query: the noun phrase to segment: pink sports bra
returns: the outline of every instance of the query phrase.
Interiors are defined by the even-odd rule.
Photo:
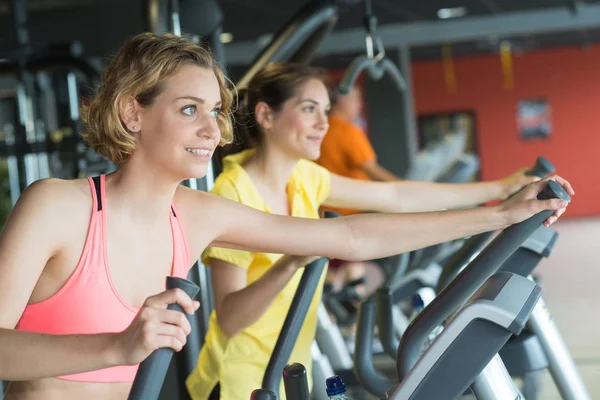
[[[107,260],[106,245],[106,212],[105,175],[89,179],[93,201],[93,209],[85,245],[76,268],[59,291],[47,299],[38,303],[27,305],[15,329],[20,330],[59,335],[74,334],[90,334],[106,332],[121,332],[130,325],[138,311],[123,300],[113,285]],[[178,220],[174,204],[172,204],[170,218],[173,243],[173,258],[171,276],[186,278],[190,266],[188,249],[184,232]],[[64,380],[88,382],[133,382],[139,365],[120,366],[71,375],[58,377]]]

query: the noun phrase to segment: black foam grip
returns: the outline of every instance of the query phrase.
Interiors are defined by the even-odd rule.
[[[549,175],[555,173],[556,169],[552,163],[549,160],[542,156],[539,156],[536,161],[536,164],[530,169],[526,173],[527,175],[536,176],[540,178],[543,178]]]
[[[257,389],[252,392],[251,396],[251,400],[278,400],[278,398],[276,394],[269,390],[263,389]]]
[[[286,397],[289,400],[310,400],[310,392],[308,387],[307,372],[304,366],[298,363],[290,363],[284,368],[283,375]]]
[[[538,196],[537,195],[538,200],[559,199],[570,201],[571,199],[569,195],[563,187],[559,184],[553,180],[549,180],[545,188],[540,192]]]
[[[174,350],[170,348],[161,348],[156,350],[141,363],[138,370],[127,400],[154,400],[158,399],[166,374],[173,356]],[[190,281],[184,279],[169,276],[166,280],[166,289],[181,289],[192,299],[196,296],[199,291],[199,287]],[[178,303],[168,305],[167,309],[178,311],[184,313],[184,311]]]

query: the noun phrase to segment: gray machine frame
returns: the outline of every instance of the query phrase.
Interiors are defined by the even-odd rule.
[[[527,324],[527,330],[533,333],[536,342],[546,358],[546,365],[562,398],[566,400],[592,400],[572,358],[569,352],[542,296],[538,302]],[[556,240],[558,234],[551,229],[541,226],[521,247],[531,253],[534,258],[540,259],[548,256]],[[525,262],[514,265],[507,261],[505,271],[514,272],[533,280],[531,274],[536,263],[530,266]]]
[[[427,349],[399,386],[388,395],[388,399],[399,400],[436,399],[457,397],[465,391],[473,380],[492,362],[498,351],[513,333],[518,335],[524,327],[541,294],[541,289],[535,282],[517,275],[504,272],[500,272],[490,278],[465,306],[460,309],[446,326],[444,330]],[[520,393],[510,385],[504,386],[504,391]],[[491,399],[479,393],[478,399]]]
[[[543,221],[551,215],[552,211],[544,211],[518,224],[511,226],[501,233],[465,268],[441,292],[433,301],[431,305],[418,315],[402,338],[398,351],[398,379],[401,381],[409,376],[421,357],[421,349],[430,332],[454,314],[485,282],[491,275],[501,271],[514,252],[541,226]],[[373,297],[362,305],[366,308],[371,304],[370,310],[361,309],[358,333],[362,335],[357,341],[362,350],[355,353],[355,363],[359,379],[363,385],[372,387],[374,393],[381,395],[381,390],[388,385],[389,380],[373,369],[372,364],[368,358],[372,353],[369,347],[372,336],[374,314]],[[537,197],[541,200],[551,198],[560,198],[569,200],[569,196],[560,185],[550,181],[544,191]],[[507,373],[502,365],[500,375],[492,373],[493,379],[487,379],[492,383],[503,382],[508,392],[512,392],[513,381],[506,380]],[[496,351],[500,350],[511,335],[508,335]],[[482,383],[474,386],[478,388],[491,387]],[[485,373],[477,382],[484,382],[484,378],[490,374]],[[497,367],[501,364],[498,359],[491,367]],[[491,354],[488,363],[497,355]],[[528,278],[519,275],[523,280]],[[472,345],[477,346],[476,340]],[[533,311],[533,304],[529,314]],[[481,393],[482,399],[486,395]]]

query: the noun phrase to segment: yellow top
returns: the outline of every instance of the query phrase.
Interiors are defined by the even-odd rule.
[[[200,353],[197,367],[187,379],[186,384],[193,400],[206,400],[216,384],[220,383],[221,399],[232,400],[248,400],[253,390],[260,388],[267,365],[303,272],[300,268],[279,294],[265,313],[259,320],[231,339],[220,330],[214,310],[211,315],[205,343]],[[319,208],[330,192],[330,174],[327,170],[308,160],[301,160],[295,167],[287,186],[291,215],[296,217],[319,218]],[[242,165],[254,154],[252,149],[224,158],[223,171],[217,179],[211,192],[265,212],[271,212]],[[225,261],[247,270],[247,286],[257,280],[281,258],[282,254],[268,254],[221,248],[209,247],[202,255],[203,262],[209,266],[211,258]],[[312,389],[311,373],[312,369],[311,347],[316,331],[318,306],[321,300],[325,275],[324,271],[289,361],[302,363],[306,367],[309,384]],[[286,398],[282,384],[280,391],[281,400]]]

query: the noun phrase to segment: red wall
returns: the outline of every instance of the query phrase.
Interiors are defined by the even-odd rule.
[[[596,46],[590,49],[568,48],[528,53],[513,56],[514,78],[514,90],[504,90],[502,71],[499,56],[491,56],[455,59],[454,64],[457,86],[456,93],[449,93],[446,86],[441,62],[415,62],[412,67],[416,112],[420,114],[465,110],[475,110],[477,139],[483,179],[492,179],[504,176],[519,167],[531,165],[538,155],[544,155],[554,163],[560,175],[568,179],[577,193],[565,216],[600,215],[600,180],[597,156],[600,152],[600,47]],[[518,100],[541,97],[548,100],[552,115],[552,136],[547,140],[524,142],[519,138],[516,119],[516,108]]]

